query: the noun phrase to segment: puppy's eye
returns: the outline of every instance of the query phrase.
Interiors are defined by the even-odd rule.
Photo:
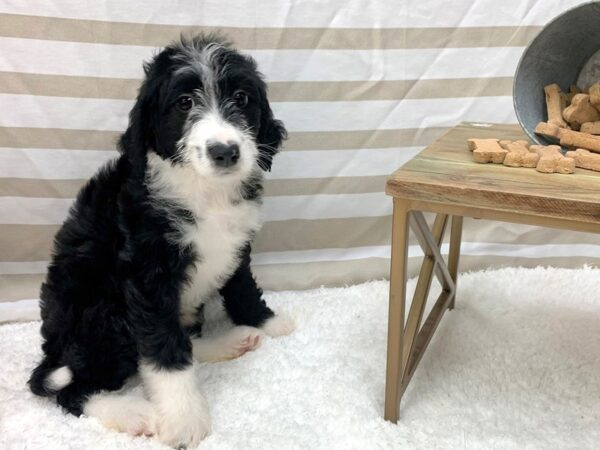
[[[189,111],[192,107],[194,104],[193,98],[191,96],[187,95],[181,95],[177,100],[177,107],[180,111],[185,112]]]
[[[236,105],[241,108],[247,106],[249,100],[248,96],[245,92],[241,91],[238,91],[233,95],[233,99]]]

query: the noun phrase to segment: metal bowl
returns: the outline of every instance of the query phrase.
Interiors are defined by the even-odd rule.
[[[534,133],[537,123],[548,120],[543,87],[549,84],[556,83],[566,92],[572,84],[576,84],[582,89],[588,87],[592,82],[600,80],[600,0],[578,6],[557,17],[547,24],[524,51],[516,70],[513,85],[513,100],[515,112],[520,125],[531,140],[543,145],[552,144],[549,140]]]

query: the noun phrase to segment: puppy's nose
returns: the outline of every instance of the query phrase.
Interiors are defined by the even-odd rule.
[[[230,167],[234,165],[238,162],[240,156],[239,145],[230,141],[225,144],[218,142],[209,143],[207,147],[208,153],[213,160],[216,166],[224,168]]]

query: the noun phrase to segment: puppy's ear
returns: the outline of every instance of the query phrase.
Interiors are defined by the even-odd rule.
[[[119,150],[127,156],[132,162],[144,156],[148,150],[156,148],[157,138],[159,113],[160,109],[161,87],[169,78],[169,70],[164,70],[169,58],[166,51],[163,51],[150,62],[144,64],[144,70],[146,77],[141,86],[135,103],[129,115],[129,126],[119,141]]]
[[[273,157],[279,150],[284,140],[287,139],[287,132],[282,122],[274,118],[273,113],[270,107],[266,94],[266,90],[262,90],[261,95],[261,114],[260,127],[257,136],[257,142],[261,156],[261,165],[268,171],[270,171]]]

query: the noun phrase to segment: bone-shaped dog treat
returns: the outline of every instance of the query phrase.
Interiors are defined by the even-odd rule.
[[[548,120],[547,122],[563,128],[567,128],[567,124],[563,119],[563,111],[566,107],[566,97],[557,84],[552,84],[544,87],[547,110]]]
[[[555,125],[544,122],[540,122],[536,127],[534,131],[536,133],[556,140],[560,140],[561,128]]]
[[[535,129],[535,133],[558,140],[559,140],[561,145],[568,147],[582,148],[597,152],[600,152],[600,136],[596,136],[571,130],[560,128],[554,125],[541,122]]]
[[[524,147],[528,149],[530,144],[529,141],[525,140],[519,140],[515,141],[509,140],[500,140],[499,143],[501,147],[507,149],[510,144],[517,144],[522,147]]]
[[[475,162],[482,163],[494,163],[499,164],[503,163],[505,157],[508,152],[507,150],[501,147],[497,139],[468,139],[468,148],[472,151]]]
[[[504,159],[503,164],[512,167],[536,167],[539,160],[539,155],[535,152],[529,151],[529,142],[524,140],[515,141],[501,140],[500,145],[508,151]]]
[[[587,150],[583,149],[576,149],[578,150],[566,152],[566,156],[574,159],[576,167],[597,171],[600,171],[600,154],[593,153]]]
[[[569,174],[574,173],[575,167],[575,159],[563,156],[558,145],[545,146],[533,145],[529,148],[536,152],[540,157],[536,169],[538,172],[547,173],[556,173]]]
[[[600,110],[600,81],[591,86],[589,89],[590,100],[591,104],[599,110]]]
[[[573,147],[587,149],[591,151],[600,152],[600,137],[585,133],[582,133],[570,130],[562,130],[560,136],[560,145],[567,147]]]
[[[570,103],[575,95],[581,93],[581,90],[575,85],[571,85],[570,88],[569,92],[565,94],[566,96],[567,103]]]
[[[571,126],[575,130],[579,130],[582,123],[600,120],[600,113],[590,102],[590,96],[585,94],[576,94],[573,98],[570,105],[563,110],[563,117]],[[559,124],[548,121],[550,123]]]
[[[600,135],[600,121],[595,121],[597,122],[587,122],[582,124],[581,127],[580,132],[585,133],[596,135]]]

